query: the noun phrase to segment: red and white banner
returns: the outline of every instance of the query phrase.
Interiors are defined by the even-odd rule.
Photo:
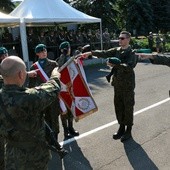
[[[60,96],[66,105],[71,111],[76,121],[88,115],[97,111],[98,109],[96,104],[93,98],[89,88],[86,81],[84,72],[82,73],[81,69],[83,69],[82,67],[80,68],[79,64],[77,64],[72,58],[64,64],[60,69],[61,77],[60,79],[61,83],[61,87]]]

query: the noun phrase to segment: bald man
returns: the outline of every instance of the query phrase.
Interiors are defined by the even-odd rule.
[[[41,141],[45,141],[44,119],[42,112],[45,108],[49,106],[56,98],[60,90],[59,76],[61,76],[55,68],[53,71],[50,80],[37,87],[33,88],[24,88],[23,85],[25,81],[27,74],[25,63],[19,57],[15,56],[9,56],[2,61],[0,65],[0,71],[2,75],[4,81],[4,85],[0,91],[0,133],[6,141],[5,151],[5,170],[17,170],[21,169],[28,170],[46,170],[48,162],[51,156],[48,148],[35,141],[35,138]],[[27,136],[28,132],[33,137]]]

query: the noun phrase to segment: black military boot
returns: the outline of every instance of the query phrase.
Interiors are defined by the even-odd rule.
[[[59,155],[62,160],[68,153],[68,151],[66,150],[57,142],[55,146],[57,150],[57,152]]]
[[[68,125],[68,121],[66,117],[64,115],[61,119],[63,128],[64,130],[64,138],[67,139],[72,138],[72,136],[69,131]]]
[[[71,118],[68,122],[69,131],[72,136],[79,136],[79,132],[73,128],[73,120]]]
[[[119,129],[118,129],[117,133],[113,134],[113,139],[118,140],[116,139],[120,139],[125,132],[125,125],[120,125]]]
[[[121,138],[121,142],[123,142],[131,138],[133,136],[131,134],[132,126],[127,126],[127,128],[125,132],[122,136]]]
[[[68,139],[73,137],[71,133],[70,132],[68,127],[64,127],[64,136],[67,140]]]
[[[58,139],[58,134],[56,133],[51,133],[52,143],[52,148],[54,146],[55,147],[57,152],[60,157],[60,159],[64,159],[62,158],[68,154],[68,151],[66,150],[59,144]]]

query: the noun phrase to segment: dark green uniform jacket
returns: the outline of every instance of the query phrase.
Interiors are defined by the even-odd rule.
[[[137,63],[138,59],[138,58],[135,54],[135,52],[131,49],[130,45],[129,48],[125,49],[126,50],[119,48],[121,47],[116,48],[112,48],[106,51],[92,51],[92,55],[99,57],[105,58],[116,57],[120,59],[121,60],[121,64],[114,67],[115,70],[115,74],[113,75],[111,84],[113,85],[115,89],[123,90],[127,91],[129,90],[133,90],[135,87],[135,77],[134,70],[133,70]]]

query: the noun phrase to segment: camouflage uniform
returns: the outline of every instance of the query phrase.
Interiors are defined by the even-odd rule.
[[[4,140],[2,136],[0,134],[0,170],[4,170]],[[1,88],[3,83],[3,79],[1,75],[0,76],[0,88]]]
[[[56,81],[52,80],[49,81],[36,88],[30,88],[30,89],[17,86],[17,85],[4,85],[0,91],[0,98],[6,108],[6,110],[8,113],[22,129],[26,130],[32,134],[32,136],[36,136],[40,140],[45,141],[45,137],[43,111],[45,109],[53,102],[55,101],[59,91],[60,91],[60,86],[58,78],[56,78]],[[9,120],[5,116],[4,111],[1,103],[0,108],[0,134],[6,139],[5,156],[5,166],[6,170],[43,170],[47,169],[47,165],[49,160],[51,156],[50,152],[47,148],[42,146],[39,142],[35,142],[34,138],[28,137],[26,133],[22,133],[19,129],[15,129]]]
[[[55,101],[51,103],[49,107],[48,107],[43,111],[45,115],[45,119],[50,126],[52,128],[56,135],[56,139],[58,137],[59,129],[59,123],[58,118],[60,111],[59,101],[57,97],[56,97]],[[46,57],[42,66],[39,59],[38,61],[40,64],[42,68],[47,75],[49,77],[50,77],[52,72],[55,67],[57,67],[57,63],[54,61],[47,58]],[[43,81],[38,74],[37,77],[33,78],[29,78],[29,81],[28,86],[30,87],[34,87],[39,85],[44,82]],[[30,69],[31,70],[35,70],[34,66],[32,65]]]
[[[121,60],[121,64],[114,67],[114,74],[112,77],[111,85],[114,86],[114,103],[116,115],[119,124],[127,125],[128,126],[132,126],[133,124],[133,113],[134,109],[133,108],[135,103],[134,99],[135,79],[135,74],[133,68],[136,66],[137,62],[137,57],[131,48],[130,46],[126,49],[124,50],[120,48],[122,47],[114,48],[110,49],[106,51],[92,51],[92,55],[105,58],[112,57],[116,57]]]
[[[4,164],[4,146],[5,142],[4,144],[4,139],[0,134],[0,170],[4,170],[5,169]],[[8,56],[8,50],[4,47],[0,47],[0,62],[1,64],[2,60]],[[0,88],[2,88],[3,84],[3,78],[0,74]]]

